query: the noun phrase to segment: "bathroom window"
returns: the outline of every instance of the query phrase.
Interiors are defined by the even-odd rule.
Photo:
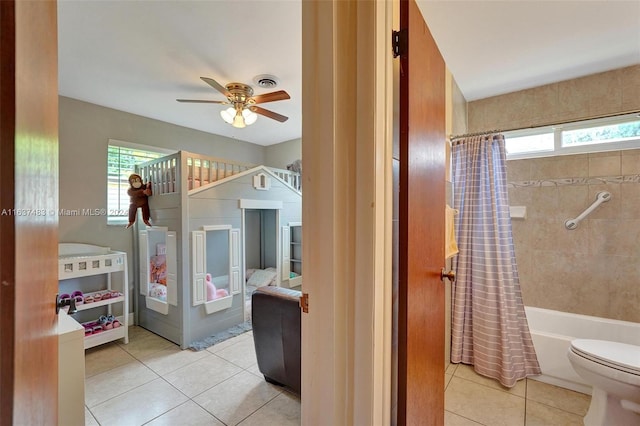
[[[640,118],[636,118],[635,120],[618,123],[602,125],[596,125],[589,127],[562,131],[562,147],[571,147],[584,145],[622,142],[636,140],[640,139]]]
[[[547,132],[543,133],[536,133],[527,135],[507,137],[505,142],[507,154],[511,155],[533,153],[554,152],[554,132]]]
[[[635,114],[589,120],[553,126],[542,127],[504,132],[508,159],[526,158],[616,150],[640,148],[640,115]]]

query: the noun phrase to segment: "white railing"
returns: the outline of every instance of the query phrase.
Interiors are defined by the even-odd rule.
[[[144,163],[136,168],[145,181],[152,181],[153,195],[180,193],[183,184],[186,191],[204,186],[255,167],[256,165],[196,154],[183,151],[176,153]],[[269,170],[295,189],[301,192],[301,174],[289,170],[279,169],[268,167]]]
[[[256,165],[243,163],[211,157],[200,156],[196,154],[189,154],[186,158],[186,165],[188,190],[194,189],[225,178],[250,169]]]
[[[270,167],[266,167],[271,171],[295,189],[302,192],[302,182],[300,173],[299,173],[284,169],[279,169]]]
[[[145,182],[151,181],[153,194],[161,194],[179,192],[179,176],[180,160],[179,152],[168,156],[163,157],[144,163],[137,168],[139,174]]]

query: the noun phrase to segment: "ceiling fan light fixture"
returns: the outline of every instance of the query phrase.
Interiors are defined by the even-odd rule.
[[[244,119],[246,125],[250,125],[256,122],[258,115],[250,110],[246,108],[242,110],[242,115]]]
[[[220,112],[220,114],[222,118],[225,122],[229,124],[233,124],[236,113],[235,109],[232,107],[230,107]]]
[[[236,109],[231,107],[219,112],[224,121],[230,124],[234,127],[239,128],[243,128],[256,122],[258,115],[246,108],[240,109],[241,108]]]
[[[233,119],[232,126],[238,128],[242,128],[246,127],[245,120],[242,114],[241,110],[237,110],[234,118]]]

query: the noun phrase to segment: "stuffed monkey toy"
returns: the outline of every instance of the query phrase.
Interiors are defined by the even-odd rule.
[[[147,226],[151,226],[150,221],[150,211],[148,203],[148,197],[152,195],[151,182],[144,184],[141,177],[137,174],[131,174],[128,179],[130,187],[127,192],[130,197],[129,216],[129,222],[126,228],[130,228],[133,224],[135,222],[138,208],[142,208],[142,213],[143,221]]]

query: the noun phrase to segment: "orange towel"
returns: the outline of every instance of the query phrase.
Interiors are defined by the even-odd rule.
[[[455,236],[455,232],[454,225],[455,223],[454,216],[458,214],[458,210],[452,208],[448,205],[446,205],[445,210],[445,258],[449,258],[455,255],[459,252]]]

